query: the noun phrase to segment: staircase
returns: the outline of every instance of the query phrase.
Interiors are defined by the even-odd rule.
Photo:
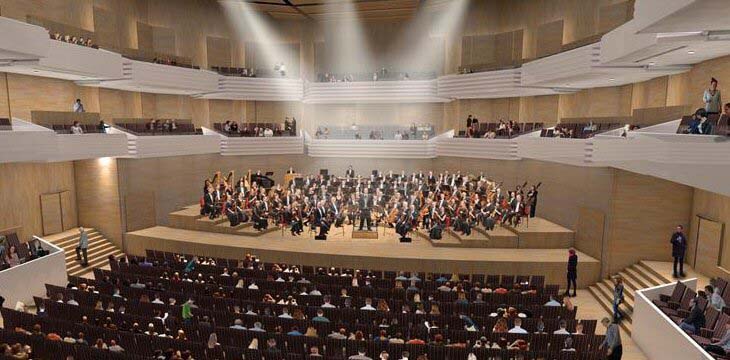
[[[90,272],[95,268],[103,267],[108,265],[108,256],[113,254],[116,258],[124,255],[121,249],[117,248],[114,244],[107,240],[102,233],[92,228],[85,228],[89,239],[88,258],[89,265],[83,268],[80,262],[76,260],[75,248],[77,247],[79,240],[79,231],[75,229],[59,234],[45,238],[46,240],[63,249],[65,253],[67,274],[73,276],[82,276]]]
[[[630,336],[632,328],[632,317],[636,291],[646,288],[665,284],[673,282],[675,280],[668,279],[655,270],[645,261],[640,262],[627,268],[616,274],[622,277],[624,282],[624,301],[619,307],[625,319],[621,322],[621,326]],[[613,311],[612,303],[613,299],[613,289],[614,287],[612,279],[606,279],[588,288],[589,292],[608,313],[612,315]]]

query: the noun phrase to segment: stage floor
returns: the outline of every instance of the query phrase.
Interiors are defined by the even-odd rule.
[[[567,249],[446,248],[433,246],[430,241],[413,236],[413,243],[400,243],[393,229],[387,229],[385,237],[381,226],[378,239],[351,239],[351,226],[332,230],[326,241],[313,240],[313,233],[308,236],[306,231],[300,237],[293,237],[287,230],[270,232],[256,237],[182,229],[159,226],[126,233],[125,252],[135,255],[143,255],[145,249],[179,252],[209,256],[239,258],[249,252],[257,254],[267,261],[283,262],[307,265],[340,266],[389,270],[406,270],[444,272],[532,275],[544,275],[549,282],[559,284],[564,282],[567,257]],[[598,260],[579,252],[579,286],[592,284],[599,280],[600,264]]]

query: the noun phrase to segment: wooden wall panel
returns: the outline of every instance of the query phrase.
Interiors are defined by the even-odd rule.
[[[177,46],[176,35],[174,29],[166,28],[162,27],[152,26],[152,48],[155,53],[164,54],[174,55],[178,55],[177,50]]]
[[[40,196],[41,212],[41,216],[43,227],[43,235],[52,235],[63,231],[61,204],[60,193],[52,193],[50,194],[44,194]]]
[[[730,221],[730,197],[698,189],[694,189],[694,193],[692,215],[692,222],[689,228],[688,236],[689,244],[687,251],[686,262],[692,264],[704,274],[708,276],[730,276],[730,269],[722,269],[717,266],[717,256],[700,256],[701,252],[697,248],[696,240],[698,236],[699,219],[704,218],[724,224],[726,228]],[[722,237],[716,242],[701,245],[711,254],[719,254],[721,245],[728,241],[727,229],[725,229]],[[695,258],[695,252],[699,254]]]
[[[519,122],[543,122],[546,126],[555,125],[558,121],[559,97],[558,95],[549,95],[545,96],[523,97],[520,99]]]
[[[103,233],[106,238],[118,246],[122,248],[122,222],[120,198],[118,188],[117,159],[108,158],[92,159],[73,162],[77,198],[78,218],[79,226],[92,227]],[[155,180],[159,187],[166,177],[162,177]]]
[[[536,57],[539,58],[560,52],[563,44],[563,35],[564,21],[560,20],[544,24],[539,26],[537,30],[536,43]]]
[[[632,85],[624,85],[626,86],[586,89],[573,94],[559,95],[559,118],[572,117],[584,117],[631,116],[631,111]]]
[[[609,273],[614,273],[641,260],[671,261],[671,248],[668,243],[669,238],[677,224],[687,225],[691,218],[693,193],[693,188],[657,178],[619,170],[616,170],[611,200],[611,208],[609,221],[609,234],[607,240],[608,261],[607,265]]]
[[[75,217],[76,209],[73,163],[69,162],[60,162],[58,163],[12,163],[0,164],[0,216],[0,229],[9,227],[20,226],[19,237],[22,241],[28,240],[30,236],[43,234],[40,195],[65,191],[70,191],[71,202],[70,216]]]
[[[75,200],[72,191],[64,191],[60,193],[60,201],[62,217],[62,225],[63,231],[73,228],[77,227],[77,216],[75,203],[73,201]]]
[[[605,33],[612,30],[633,18],[634,4],[635,0],[629,0],[627,1],[623,1],[615,4],[603,6],[600,7],[598,17],[598,33]]]
[[[633,84],[631,103],[632,109],[646,108],[659,107],[663,107],[667,105],[667,97],[668,77],[664,76],[638,83]]]
[[[135,193],[124,196],[124,205],[123,203],[125,218],[125,232],[133,231],[151,227],[156,225],[155,198],[156,198],[155,191],[141,189]]]
[[[587,207],[581,207],[578,212],[578,219],[576,224],[575,247],[581,251],[597,259],[601,259],[603,252],[603,243],[605,227],[605,220],[606,216],[603,211]]]
[[[227,38],[208,37],[206,38],[207,44],[207,61],[210,66],[221,66],[228,67],[232,66],[231,41]]]

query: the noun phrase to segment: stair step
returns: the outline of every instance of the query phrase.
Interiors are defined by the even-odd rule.
[[[109,249],[116,249],[115,245],[107,241],[100,241],[92,245],[88,248],[87,253],[89,257],[99,252],[103,252]],[[76,259],[76,254],[74,249],[73,251],[67,252],[65,257],[68,262],[71,259]]]
[[[217,225],[226,222],[228,222],[227,218],[226,218],[222,216],[216,218],[211,220],[211,219],[207,217],[203,217],[196,219],[196,221],[210,224]]]
[[[667,284],[672,283],[676,281],[675,279],[671,279],[666,277],[657,271],[652,268],[649,264],[642,260],[636,265],[643,269],[647,272],[652,274],[655,278],[663,280],[663,284]]]
[[[635,291],[643,288],[643,286],[631,276],[624,270],[625,271],[621,271],[618,275],[622,277],[625,287],[630,288]]]
[[[590,286],[588,289],[591,294],[596,300],[607,312],[612,317],[613,312],[611,300],[608,299],[603,295],[601,290],[596,286]],[[624,319],[619,326],[630,336],[632,329],[630,314],[629,314],[624,311]]]
[[[62,241],[53,242],[53,244],[59,247],[65,247],[70,245],[74,245],[78,244],[79,240],[79,236],[77,235],[69,239],[66,239]],[[91,232],[87,233],[87,235],[90,242],[92,238],[96,238],[103,237],[103,235],[98,232],[94,231],[95,232]]]
[[[624,268],[624,274],[628,275],[638,287],[634,289],[638,290],[655,286],[651,282],[634,269],[632,267]]]
[[[662,277],[658,277],[653,274],[652,272],[648,271],[642,266],[638,263],[631,267],[633,270],[640,274],[645,278],[649,280],[652,285],[652,286],[656,286],[663,285],[667,283]]]
[[[630,299],[633,301],[635,298],[635,291],[632,287],[624,286],[624,296],[626,299]],[[612,294],[613,290],[614,285],[612,280],[605,279],[602,283],[609,289],[611,289]]]
[[[78,245],[78,240],[74,240],[76,241],[69,242],[68,244],[61,246],[57,246],[67,251],[71,250],[72,252]],[[91,246],[91,244],[101,241],[103,242],[107,240],[100,234],[98,236],[90,237],[89,240],[89,246]]]
[[[67,266],[67,272],[69,275],[73,275],[81,270],[85,269],[91,269],[102,266],[108,264],[108,259],[106,258],[110,255],[119,256],[124,254],[121,250],[114,248],[116,249],[106,251],[98,254],[92,258],[93,257],[89,256],[89,264],[86,268],[82,267],[80,263],[74,260],[75,264],[69,267]]]
[[[601,293],[606,299],[611,307],[612,312],[613,294],[613,287],[612,283],[600,282],[595,285]],[[634,300],[626,295],[626,287],[624,290],[624,302],[619,306],[621,310],[625,313],[633,313]]]
[[[236,231],[252,227],[252,226],[251,222],[241,223],[235,226],[231,227],[229,222],[225,222],[218,224],[214,225],[218,227],[219,227],[232,229]]]

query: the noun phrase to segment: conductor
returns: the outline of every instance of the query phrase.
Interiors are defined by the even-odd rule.
[[[364,224],[367,223],[367,230],[371,232],[371,208],[373,204],[373,200],[369,193],[368,187],[365,187],[361,196],[359,200],[360,220],[359,230],[363,231]]]

